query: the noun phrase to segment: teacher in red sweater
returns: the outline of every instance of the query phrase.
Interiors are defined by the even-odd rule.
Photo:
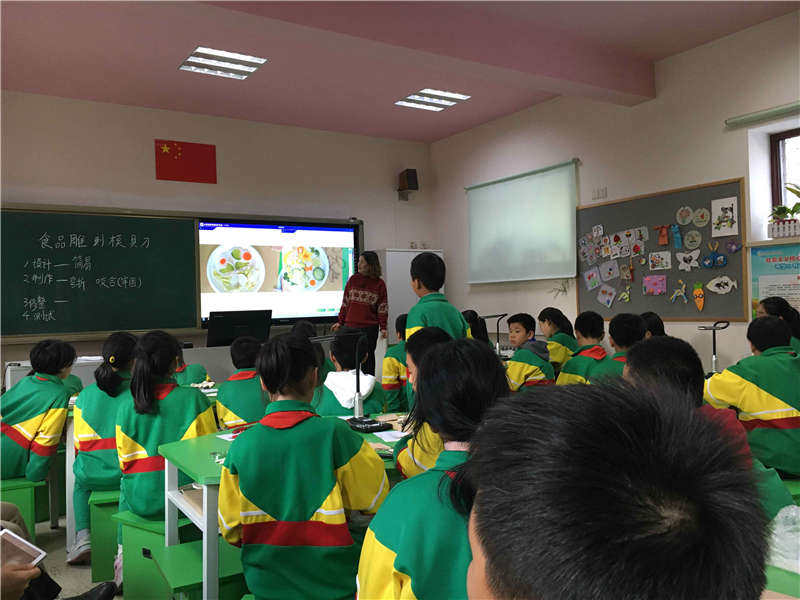
[[[388,297],[385,282],[381,279],[382,271],[377,254],[372,251],[365,251],[360,255],[357,266],[357,272],[347,282],[343,296],[343,301],[338,318],[338,322],[332,326],[332,332],[344,326],[362,330],[368,337],[368,353],[362,369],[365,374],[375,375],[375,350],[379,331],[382,338],[387,338]]]

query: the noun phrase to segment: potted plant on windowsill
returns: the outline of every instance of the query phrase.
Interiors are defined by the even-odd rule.
[[[772,238],[779,238],[800,236],[800,222],[797,217],[800,213],[800,200],[791,207],[784,205],[775,206],[772,211],[770,217],[770,222],[768,226],[768,235]],[[791,183],[786,185],[787,190],[799,198],[800,198],[800,186]]]

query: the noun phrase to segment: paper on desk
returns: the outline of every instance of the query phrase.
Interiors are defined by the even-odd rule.
[[[397,431],[392,430],[388,431],[384,431],[376,432],[374,434],[384,441],[392,443],[398,441],[408,435],[407,432]]]
[[[75,363],[92,362],[103,362],[103,356],[80,356],[75,359]]]
[[[217,436],[220,439],[227,441],[232,441],[238,436],[241,431],[237,431],[232,433],[221,434]]]

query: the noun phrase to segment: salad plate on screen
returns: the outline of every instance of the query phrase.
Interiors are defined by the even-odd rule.
[[[281,291],[315,291],[320,289],[327,279],[330,271],[329,259],[323,248],[308,246],[284,246],[281,252],[281,266],[277,286]]]
[[[209,282],[215,292],[224,293],[257,292],[263,283],[265,276],[265,267],[263,259],[259,252],[251,246],[245,245],[221,245],[212,251],[207,262],[206,275]]]

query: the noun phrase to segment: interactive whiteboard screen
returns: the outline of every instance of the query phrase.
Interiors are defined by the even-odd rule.
[[[567,163],[512,177],[466,188],[469,207],[469,284],[576,277],[576,240],[575,236],[577,195],[576,184],[576,160]]]

